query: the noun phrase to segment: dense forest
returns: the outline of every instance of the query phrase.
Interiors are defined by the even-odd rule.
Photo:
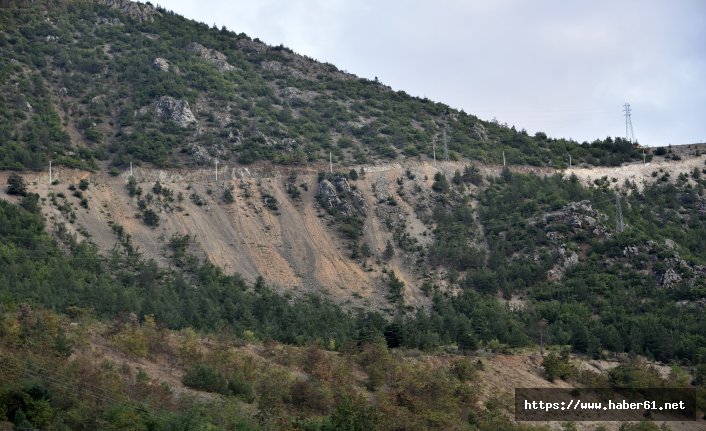
[[[702,197],[705,184],[699,171],[679,177],[676,182],[660,181],[639,190],[633,183],[620,190],[625,227],[622,232],[615,230],[615,192],[608,187],[609,181],[600,178],[592,188],[583,186],[575,179],[561,176],[543,177],[506,172],[491,181],[479,194],[478,222],[473,217],[464,197],[454,199],[448,191],[438,204],[447,210],[437,209],[437,241],[430,250],[430,257],[466,275],[458,283],[465,288],[463,295],[448,300],[450,308],[436,303],[439,321],[451,321],[455,315],[478,315],[465,307],[479,305],[478,295],[494,295],[499,289],[507,299],[515,295],[527,296],[530,305],[521,312],[509,314],[521,325],[504,324],[501,310],[493,311],[496,332],[483,332],[471,323],[463,330],[475,334],[486,334],[485,339],[496,337],[511,345],[520,345],[530,339],[536,341],[539,333],[538,322],[543,318],[549,322],[548,335],[551,342],[572,345],[575,350],[599,357],[603,350],[643,355],[663,361],[680,360],[696,363],[704,362],[706,320],[700,307],[693,301],[706,295],[704,276],[706,224]],[[488,250],[471,245],[477,236],[474,223],[480,224],[487,238]],[[547,273],[558,265],[566,268],[561,278],[547,280]],[[672,272],[680,274],[678,283],[666,286],[664,275]],[[567,265],[568,255],[575,255],[575,264]],[[437,326],[439,333],[449,334],[448,330]]]

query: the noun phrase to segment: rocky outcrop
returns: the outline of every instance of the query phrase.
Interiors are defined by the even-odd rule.
[[[576,252],[567,250],[563,245],[557,251],[558,257],[556,265],[547,272],[547,279],[553,281],[557,281],[562,279],[566,271],[579,263],[579,257]]]
[[[98,17],[96,21],[96,25],[103,26],[114,26],[112,27],[124,25],[123,24],[118,18],[117,18]]]
[[[227,57],[222,53],[218,51],[210,49],[196,42],[191,42],[186,48],[187,51],[200,57],[212,63],[221,72],[236,70],[236,68],[227,62]]]
[[[295,103],[305,101],[310,101],[316,98],[318,94],[313,91],[306,91],[299,89],[295,87],[286,87],[280,91],[280,97],[281,97],[291,103]]]
[[[592,208],[590,201],[585,200],[567,204],[560,210],[544,214],[541,219],[541,223],[550,239],[555,240],[560,239],[563,235],[560,230],[556,230],[560,226],[567,226],[571,232],[586,231],[590,232],[597,237],[604,237],[608,236],[607,230],[603,224],[608,218]]]
[[[610,236],[604,224],[607,220],[606,216],[592,208],[590,201],[585,200],[569,203],[559,210],[543,214],[539,220],[535,220],[531,223],[539,223],[543,228],[549,240],[553,243],[552,248],[557,259],[555,264],[547,273],[547,279],[551,281],[560,281],[567,270],[579,263],[579,255],[574,251],[568,250],[566,244],[572,242],[577,235],[583,235],[589,233],[598,238],[605,238]]]
[[[247,52],[249,51],[261,53],[267,51],[268,47],[267,45],[257,39],[255,40],[246,37],[244,38],[239,38],[236,43],[239,49],[241,49]]]
[[[479,141],[484,142],[488,141],[489,140],[487,131],[483,124],[479,123],[475,123],[473,126],[472,131],[472,136]]]
[[[166,59],[158,57],[154,59],[152,65],[155,69],[160,71],[165,72],[169,71],[170,64],[169,63]]]
[[[658,281],[661,287],[667,288],[671,288],[678,284],[682,279],[681,275],[673,268],[669,268],[660,276]]]
[[[332,178],[322,180],[319,184],[317,195],[320,203],[327,211],[331,212],[338,211],[347,216],[352,216],[357,215],[364,216],[367,208],[367,204],[361,192],[357,190],[352,189],[347,179],[342,176],[335,176]]]
[[[161,96],[155,103],[155,112],[159,117],[173,121],[182,127],[186,127],[196,122],[196,119],[190,109],[187,101],[182,99],[177,99],[167,96]]]
[[[301,71],[289,66],[283,64],[277,61],[265,61],[260,64],[261,70],[276,72],[280,73],[284,73],[293,78],[300,79],[309,79],[308,75]]]
[[[328,180],[324,179],[319,184],[318,193],[319,201],[324,208],[328,210],[332,210],[340,205],[341,201],[337,194],[335,186]]]
[[[146,21],[150,22],[153,21],[155,15],[159,14],[154,6],[149,3],[140,3],[127,0],[96,0],[96,3],[105,5],[139,21]]]

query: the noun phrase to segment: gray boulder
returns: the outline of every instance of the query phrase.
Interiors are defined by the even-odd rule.
[[[154,6],[149,3],[140,3],[127,0],[97,0],[97,3],[105,5],[137,20],[150,22],[154,19],[154,15],[159,14]]]
[[[320,182],[317,193],[319,201],[324,208],[329,211],[336,210],[347,216],[359,215],[365,216],[367,205],[364,197],[360,191],[352,189],[346,178],[342,176],[336,176],[329,180],[325,179]]]
[[[173,121],[182,127],[186,127],[196,122],[196,118],[190,109],[187,101],[182,99],[178,99],[168,96],[161,96],[155,103],[155,112],[159,117]]]
[[[200,57],[208,61],[215,66],[218,70],[222,72],[235,70],[236,68],[227,62],[227,57],[222,53],[218,51],[210,49],[196,42],[191,42],[186,48],[187,51]]]
[[[330,211],[340,206],[341,205],[341,201],[337,194],[335,186],[331,182],[327,180],[322,180],[319,184],[318,191],[317,193],[321,204],[324,208]]]
[[[169,71],[169,67],[170,67],[168,60],[159,57],[154,59],[152,66],[156,69],[160,71],[165,72]]]

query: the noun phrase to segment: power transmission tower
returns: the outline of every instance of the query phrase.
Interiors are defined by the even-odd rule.
[[[631,120],[631,108],[629,103],[625,103],[623,109],[625,117],[626,125],[626,130],[625,139],[632,143],[635,141],[632,123]]]
[[[619,192],[616,192],[616,231],[619,232],[623,232],[624,228],[624,223],[621,205],[620,194]]]

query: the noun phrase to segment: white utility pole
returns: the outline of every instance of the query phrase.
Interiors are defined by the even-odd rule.
[[[503,159],[503,166],[506,167],[506,161],[504,149],[502,153]]]
[[[130,177],[133,177],[133,165],[131,160],[130,165]]]
[[[218,181],[218,159],[215,159],[215,179],[217,183]]]
[[[49,185],[53,184],[52,183],[52,162],[50,159],[49,164]]]
[[[332,153],[330,152],[329,154],[330,158],[329,156],[330,160],[330,173],[332,173],[333,172],[332,167]]]

